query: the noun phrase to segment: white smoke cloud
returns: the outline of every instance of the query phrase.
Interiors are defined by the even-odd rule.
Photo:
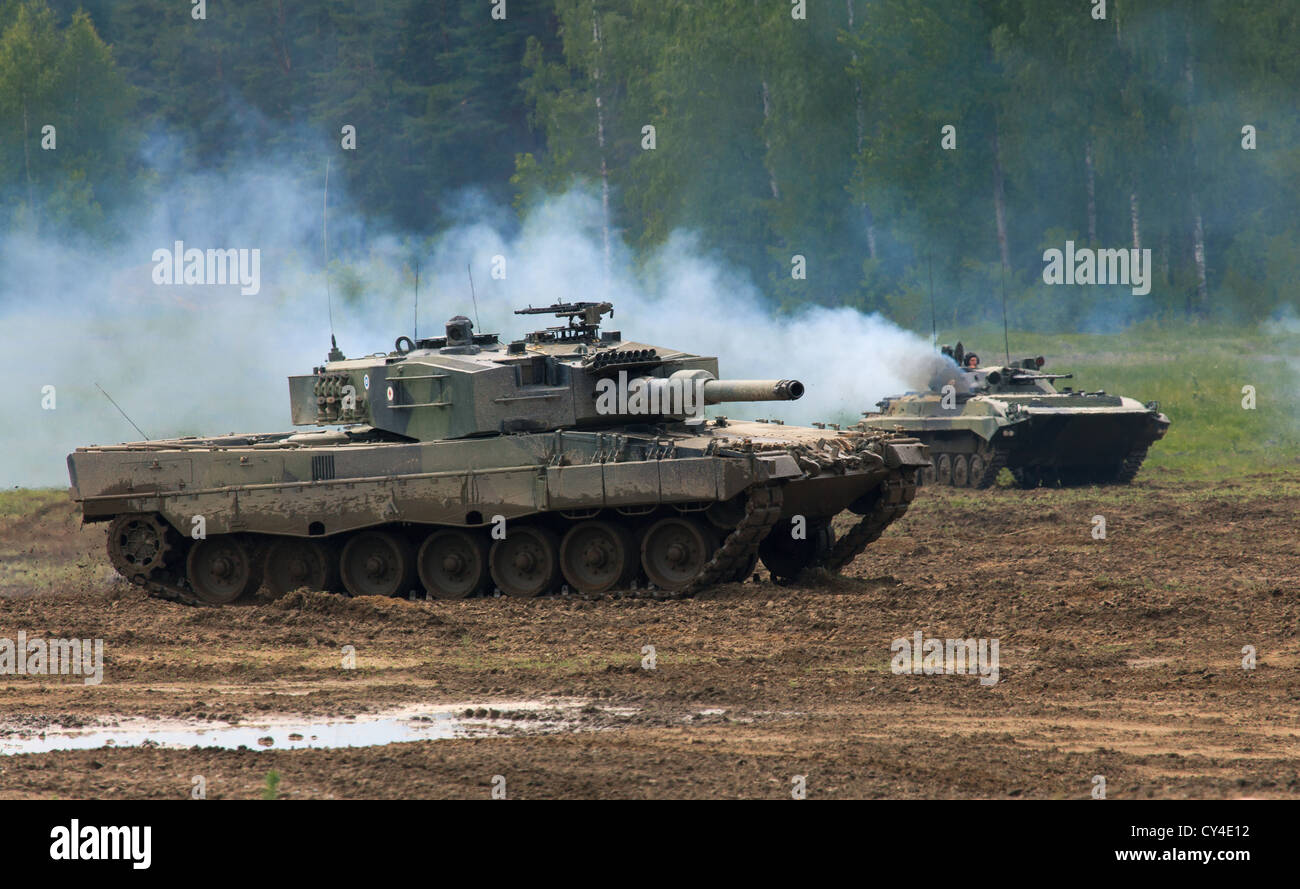
[[[66,486],[65,456],[79,445],[135,440],[140,437],[93,385],[98,381],[150,437],[284,430],[290,427],[286,377],[322,363],[330,345],[325,275],[319,265],[321,192],[272,167],[188,177],[140,212],[108,250],[73,238],[12,233],[0,238],[0,329],[9,361],[6,421],[0,436],[0,484],[7,486]],[[467,199],[464,223],[441,235],[419,257],[421,282],[420,333],[434,336],[451,314],[475,316],[466,267],[473,267],[481,331],[499,332],[507,340],[554,321],[547,316],[514,316],[515,307],[604,298],[616,304],[612,323],[627,339],[719,357],[722,375],[734,378],[792,378],[804,381],[808,392],[799,402],[721,405],[716,411],[738,418],[764,416],[795,422],[851,422],[880,398],[922,385],[933,354],[927,341],[879,317],[845,309],[814,308],[788,316],[774,314],[752,282],[710,257],[686,234],[678,234],[640,262],[615,237],[607,279],[598,201],[582,189],[540,201],[516,224],[499,207],[477,213],[475,200]],[[352,239],[369,246],[331,267],[334,325],[341,347],[350,357],[391,349],[394,338],[412,328],[411,248],[394,235],[372,233]],[[260,248],[263,287],[256,296],[240,296],[238,286],[159,286],[152,283],[152,251],[178,240],[199,248]],[[330,231],[357,224],[332,182]],[[56,409],[42,409],[43,386],[55,386]],[[495,256],[505,257],[506,278],[490,277]]]
[[[600,227],[600,206],[595,196],[576,190],[536,205],[527,215],[513,238],[487,226],[467,225],[444,234],[433,253],[438,292],[447,295],[435,302],[446,310],[434,319],[440,324],[449,314],[473,314],[462,257],[472,257],[475,270],[488,270],[494,256],[506,257],[505,280],[474,277],[483,329],[511,338],[533,328],[558,323],[544,316],[516,317],[512,309],[576,300],[610,300],[616,314],[606,327],[622,330],[624,339],[718,357],[723,377],[800,379],[808,392],[799,402],[718,406],[719,411],[735,417],[765,416],[805,423],[815,420],[851,421],[882,397],[925,384],[933,352],[926,340],[882,318],[845,308],[813,308],[788,316],[775,314],[756,287],[742,275],[706,254],[689,234],[677,233],[639,264],[625,245],[614,243],[607,280]],[[815,272],[807,286],[815,287]]]

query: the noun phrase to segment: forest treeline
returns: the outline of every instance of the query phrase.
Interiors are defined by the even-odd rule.
[[[782,308],[814,303],[879,311],[914,329],[930,327],[931,295],[944,318],[997,319],[1004,292],[1021,324],[1071,328],[1151,318],[1263,319],[1296,304],[1293,282],[1300,279],[1300,139],[1295,90],[1300,81],[1300,5],[1239,0],[302,0],[206,0],[196,20],[197,0],[0,0],[0,231],[73,231],[110,239],[121,215],[175,176],[272,158],[316,188],[328,157],[357,212],[383,229],[423,238],[464,219],[466,193],[518,210],[577,183],[594,191],[606,209],[600,236],[648,252],[680,230],[753,279]],[[1080,247],[1150,249],[1152,288],[1046,286],[1043,253],[1069,241]],[[184,146],[187,168],[159,170],[148,146],[161,137]],[[356,151],[340,146],[343,126],[356,127]]]

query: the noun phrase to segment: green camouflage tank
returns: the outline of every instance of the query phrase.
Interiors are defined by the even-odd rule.
[[[507,342],[474,331],[468,318],[452,317],[442,337],[415,340],[399,336],[393,351],[347,360],[335,346],[326,363],[288,381],[293,423],[310,431],[177,439],[80,448],[67,459],[73,495],[87,521],[108,523],[108,556],[118,572],[157,595],[192,603],[225,604],[250,596],[264,584],[271,591],[342,588],[352,595],[428,595],[455,599],[496,590],[517,597],[556,592],[679,596],[752,575],[759,557],[777,579],[792,577],[813,564],[838,570],[904,513],[915,492],[917,471],[929,465],[925,447],[917,439],[890,432],[812,428],[704,416],[705,404],[798,399],[805,391],[798,380],[720,380],[717,359],[625,340],[598,327],[609,303],[576,303],[524,310],[516,314],[552,314],[568,322]],[[840,540],[830,531],[831,519],[846,509],[861,517]]]
[[[1170,424],[1156,402],[1142,403],[1127,397],[1055,387],[1052,382],[1074,375],[1042,373],[1044,358],[1027,358],[1004,366],[983,366],[958,343],[954,350],[947,347],[927,390],[884,399],[855,426],[864,431],[902,431],[929,445],[934,466],[923,475],[931,483],[961,487],[987,488],[994,484],[1003,466],[1009,468],[1020,486],[1031,489],[1040,485],[1127,484],[1137,475],[1151,444],[1164,436]]]

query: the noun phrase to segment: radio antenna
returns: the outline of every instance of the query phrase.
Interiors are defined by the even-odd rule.
[[[322,232],[325,282],[327,293],[327,305],[332,345],[334,345],[334,331],[332,315],[332,296],[330,291],[329,270],[328,239],[328,192],[329,174],[331,158],[327,158],[325,173],[323,207],[323,219]]]
[[[1009,338],[1007,316],[1006,287],[1006,265],[1002,262],[1001,271],[1002,299],[1002,310],[1004,325],[1004,345],[1006,353],[1006,362],[1008,366],[1011,364],[1009,353]]]
[[[469,276],[469,280],[473,302],[475,315],[475,327],[479,329],[479,322],[476,297],[472,275],[472,264],[467,263],[467,272]]]
[[[106,397],[128,422],[132,425],[145,441],[151,440],[149,436],[143,432],[140,428],[111,397],[97,382],[93,384]]]
[[[338,341],[334,337],[334,297],[329,290],[329,157],[325,158],[325,199],[321,204],[321,243],[325,253],[325,304],[329,309],[329,361],[343,361],[343,354],[338,349]]]
[[[419,287],[419,262],[416,258],[415,265],[415,289],[413,319],[413,340],[418,343],[418,309]]]
[[[932,345],[937,351],[937,328],[935,300],[933,281],[932,258],[927,254],[927,263],[929,275],[929,282],[932,322]]]

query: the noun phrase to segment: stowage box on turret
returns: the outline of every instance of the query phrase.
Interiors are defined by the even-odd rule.
[[[1027,358],[1001,366],[981,366],[976,355],[964,352],[959,342],[954,349],[945,346],[928,390],[881,400],[878,412],[867,412],[857,427],[864,431],[901,430],[930,446],[933,465],[923,476],[942,485],[981,488],[992,487],[1002,467],[1009,468],[1020,487],[1035,488],[1040,485],[1127,484],[1137,475],[1151,444],[1163,437],[1171,423],[1155,402],[1143,403],[1127,397],[1055,387],[1052,381],[1071,378],[1072,374],[1043,374],[1044,358]]]
[[[497,589],[515,597],[565,591],[589,595],[634,591],[657,596],[685,596],[713,584],[746,579],[761,558],[776,578],[790,578],[812,564],[839,569],[902,514],[913,497],[917,470],[929,465],[925,446],[909,436],[705,418],[703,407],[732,401],[797,400],[804,391],[798,380],[719,380],[716,359],[622,340],[619,333],[598,328],[609,303],[574,303],[518,312],[556,315],[568,322],[505,344],[457,315],[435,339],[398,338],[394,351],[348,360],[335,348],[326,364],[289,380],[292,422],[316,431],[178,439],[79,449],[67,458],[73,494],[88,521],[108,521],[108,554],[117,571],[159,596],[195,603],[224,604],[252,595],[264,582],[271,591],[342,588],[354,595],[398,595],[426,591],[436,597],[460,598]],[[862,517],[839,541],[830,530],[831,518],[847,509]]]

